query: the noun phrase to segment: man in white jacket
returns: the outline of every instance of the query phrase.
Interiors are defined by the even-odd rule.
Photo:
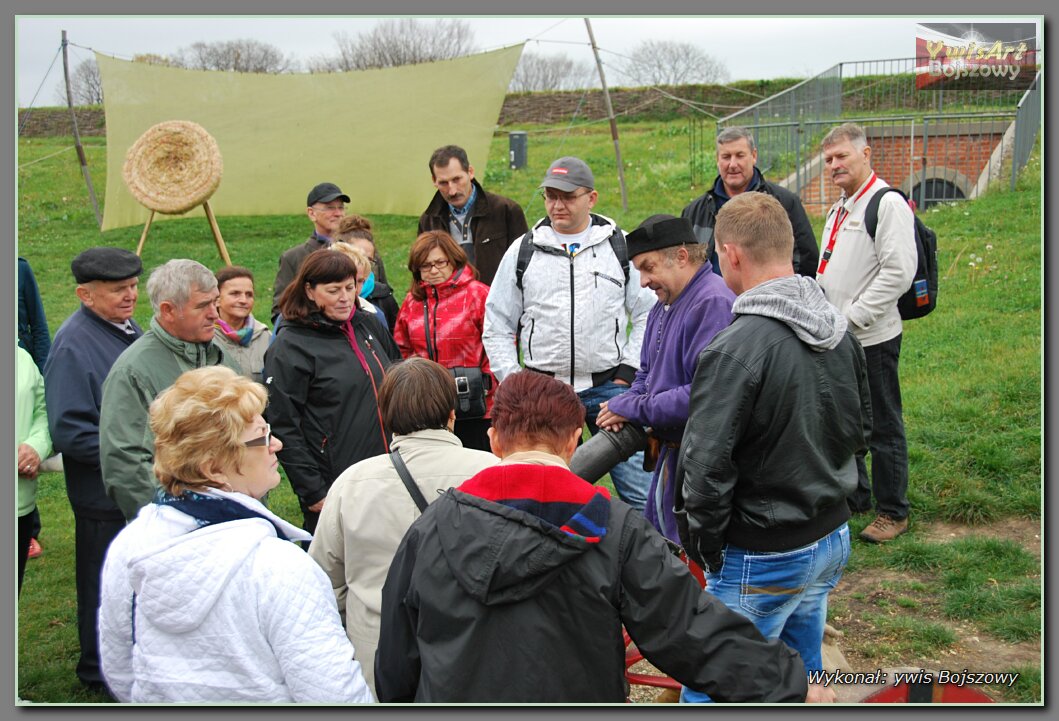
[[[647,315],[656,298],[649,288],[641,288],[638,270],[629,262],[623,233],[611,219],[591,212],[598,200],[591,169],[581,159],[567,156],[552,162],[541,185],[547,214],[522,239],[509,247],[500,264],[487,299],[482,340],[493,371],[499,380],[520,369],[519,351],[525,368],[551,375],[571,385],[585,404],[590,433],[597,433],[596,419],[601,403],[627,390],[638,368]],[[639,452],[610,471],[616,489],[624,502],[643,511],[651,474],[643,470],[643,453]],[[530,243],[532,251],[519,263],[519,252],[524,243]]]
[[[907,497],[908,463],[898,372],[903,327],[896,301],[911,285],[917,266],[913,211],[897,193],[887,193],[880,199],[877,229],[873,240],[865,226],[865,212],[873,195],[890,186],[872,171],[871,154],[863,127],[848,122],[831,130],[822,142],[825,165],[835,185],[843,190],[842,198],[830,209],[823,233],[817,279],[828,300],[842,312],[865,351],[874,424],[870,444],[872,470],[870,486],[864,456],[858,456],[858,487],[848,499],[851,512],[871,511],[871,498],[874,493],[876,519],[859,534],[862,539],[881,544],[907,531],[909,508]]]

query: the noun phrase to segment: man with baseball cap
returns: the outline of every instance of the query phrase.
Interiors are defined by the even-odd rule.
[[[499,380],[519,370],[519,350],[526,368],[553,376],[573,386],[586,408],[588,426],[593,435],[599,431],[596,420],[601,404],[626,390],[638,371],[646,317],[655,300],[650,290],[641,286],[639,270],[629,264],[624,234],[612,219],[591,212],[598,199],[593,173],[583,159],[567,156],[552,162],[541,184],[547,216],[508,249],[500,263],[486,302],[483,341],[493,371]],[[652,474],[643,470],[643,451],[611,469],[611,477],[622,500],[643,511]]]
[[[654,214],[626,237],[632,263],[640,271],[640,284],[653,291],[658,299],[647,318],[645,338],[635,379],[628,391],[602,404],[596,423],[603,429],[618,431],[626,421],[651,428],[648,455],[657,459],[644,515],[662,534],[675,543],[681,542],[673,511],[677,490],[675,481],[677,454],[689,413],[690,390],[699,354],[716,334],[729,325],[734,294],[713,270],[707,255],[710,247],[698,242],[689,219]]]
[[[329,247],[342,219],[345,215],[346,203],[350,203],[350,197],[342,192],[338,186],[329,182],[317,184],[307,195],[307,215],[314,225],[314,230],[306,241],[287,250],[280,256],[278,271],[274,282],[271,318],[274,324],[279,313],[279,302],[283,292],[293,279],[305,258],[313,251]]]
[[[130,251],[113,247],[92,247],[73,258],[71,267],[81,305],[58,329],[44,370],[49,429],[55,450],[62,453],[67,493],[75,521],[75,557],[78,630],[81,654],[75,673],[85,685],[103,689],[103,678],[100,671],[97,632],[101,568],[108,545],[126,523],[119,506],[105,493],[100,466],[99,445],[99,422],[103,383],[117,357],[144,333],[132,318],[138,296],[138,278],[143,270],[140,258]]]

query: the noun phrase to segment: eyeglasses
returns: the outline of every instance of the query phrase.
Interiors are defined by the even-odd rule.
[[[245,447],[262,447],[260,446],[269,447],[271,444],[271,439],[272,437],[270,424],[266,423],[265,433],[263,436],[244,442]]]
[[[344,204],[317,204],[312,206],[315,210],[324,211],[345,211],[347,206]]]
[[[591,193],[591,190],[581,193],[574,194],[570,193],[555,193],[548,190],[542,191],[542,196],[545,202],[550,204],[554,204],[561,201],[565,205],[570,204],[579,198]]]
[[[424,263],[418,267],[418,268],[421,273],[426,273],[433,269],[439,270],[443,270],[451,264],[449,260],[445,259],[437,261]]]

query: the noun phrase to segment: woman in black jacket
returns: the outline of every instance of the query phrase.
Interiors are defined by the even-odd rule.
[[[305,530],[313,533],[330,484],[351,464],[389,451],[376,396],[386,368],[401,357],[395,343],[374,315],[356,309],[356,270],[352,260],[342,254],[320,249],[309,256],[281,298],[280,307],[284,320],[265,357],[264,376],[270,399],[265,415],[274,433],[284,444],[278,455],[302,509]]]

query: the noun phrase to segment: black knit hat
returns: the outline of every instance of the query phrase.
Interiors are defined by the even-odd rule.
[[[71,269],[76,282],[80,284],[98,280],[112,281],[121,280],[139,276],[142,272],[143,268],[141,260],[135,253],[121,248],[105,246],[100,246],[87,249],[74,258],[71,264]]]
[[[639,254],[680,245],[690,245],[698,243],[689,219],[663,214],[657,214],[646,219],[634,230],[626,236],[629,256],[633,257]]]

